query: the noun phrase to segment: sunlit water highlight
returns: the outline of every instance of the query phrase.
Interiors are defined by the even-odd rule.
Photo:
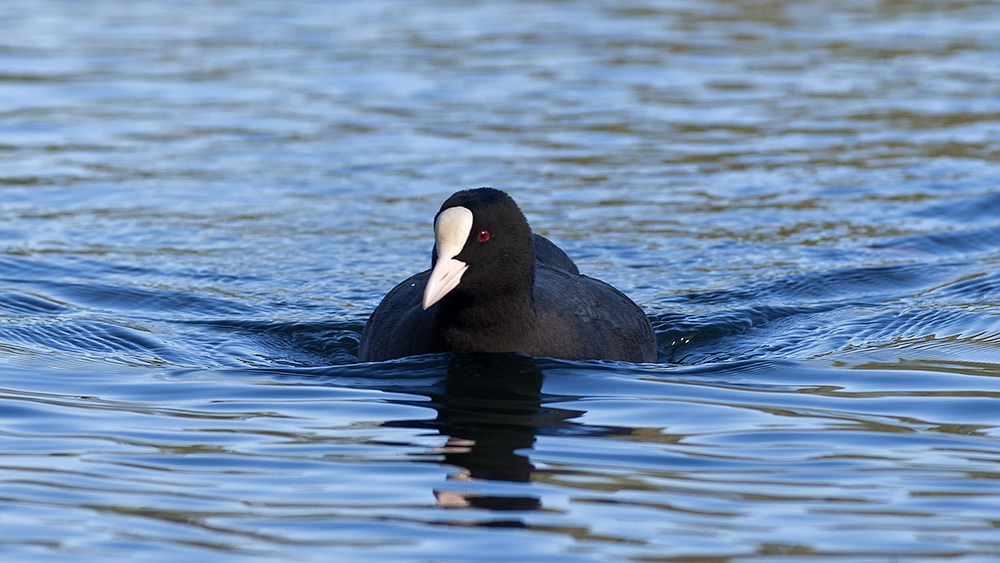
[[[0,14],[0,559],[17,560],[596,561],[995,561],[1000,553],[1000,60],[1000,6],[995,2],[542,2],[484,3],[168,2],[91,3],[14,0]],[[363,320],[393,284],[428,265],[432,214],[450,192],[484,184],[514,194],[536,230],[560,244],[586,273],[613,283],[645,308],[657,331],[660,362],[654,365],[441,355],[362,365],[354,357]]]

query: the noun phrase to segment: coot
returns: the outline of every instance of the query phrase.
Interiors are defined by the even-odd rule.
[[[358,357],[363,363],[437,352],[523,353],[527,355],[569,359],[605,359],[653,363],[656,359],[656,341],[649,321],[642,310],[626,296],[608,284],[580,274],[572,260],[552,242],[532,232],[527,221],[513,199],[499,189],[482,188],[457,192],[444,202],[434,221],[435,239],[431,269],[412,276],[392,289],[370,316],[362,332]]]

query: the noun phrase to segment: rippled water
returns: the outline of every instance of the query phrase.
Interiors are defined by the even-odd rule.
[[[993,1],[617,2],[81,2],[11,0],[0,13],[0,557],[5,561],[86,560],[549,561],[995,561],[1000,555],[1000,62],[1000,5]],[[500,357],[428,356],[378,364],[356,364],[357,339],[366,317],[393,283],[428,265],[432,214],[452,191],[484,184],[508,190],[537,230],[559,243],[587,274],[612,282],[645,308],[658,332],[660,363],[649,365]]]

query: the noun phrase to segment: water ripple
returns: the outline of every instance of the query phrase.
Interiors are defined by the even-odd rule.
[[[80,3],[69,0],[6,0],[0,19],[0,547],[4,560],[553,561],[995,561],[1000,464],[1000,267],[998,36],[994,2],[601,3],[597,2],[189,2]],[[440,355],[371,364],[355,362],[363,320],[393,285],[428,264],[434,213],[452,191],[482,184],[511,191],[535,229],[561,244],[586,273],[614,284],[644,306],[656,328],[660,364]]]

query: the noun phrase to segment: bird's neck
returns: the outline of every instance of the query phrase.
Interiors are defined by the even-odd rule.
[[[437,337],[436,347],[441,351],[460,352],[527,352],[531,347],[538,323],[534,306],[533,292],[521,290],[500,291],[483,294],[469,295],[458,288],[440,301],[434,315],[435,333]]]

